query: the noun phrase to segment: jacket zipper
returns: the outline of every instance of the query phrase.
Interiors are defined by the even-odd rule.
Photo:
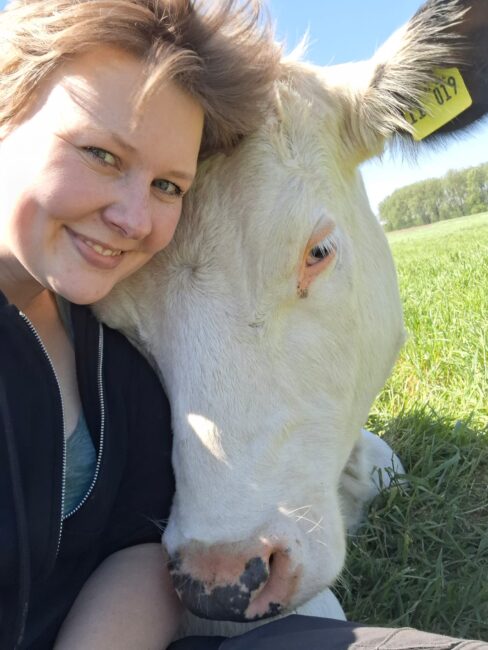
[[[53,364],[49,354],[41,338],[33,324],[23,312],[19,310],[19,314],[26,323],[38,342],[49,363],[57,385],[61,409],[63,434],[62,473],[61,502],[61,514],[56,552],[56,558],[58,557],[62,538],[63,523],[66,518],[71,516],[80,509],[89,497],[92,492],[97,480],[102,459],[105,428],[105,407],[103,387],[103,353],[104,349],[103,326],[99,324],[98,362],[97,375],[98,390],[100,406],[100,435],[99,448],[94,476],[87,492],[80,503],[66,515],[63,515],[65,498],[66,464],[67,455],[66,446],[65,413],[59,381]]]
[[[103,328],[99,323],[98,365],[97,376],[98,389],[100,408],[100,429],[99,448],[94,475],[91,483],[85,495],[79,504],[64,516],[61,518],[64,520],[76,513],[84,504],[87,500],[92,492],[97,480],[101,463],[103,452],[105,428],[105,407],[103,387],[103,351],[104,347]]]
[[[63,519],[62,515],[64,507],[65,493],[66,463],[66,442],[65,417],[64,408],[61,390],[58,378],[53,364],[49,354],[41,338],[36,329],[26,314],[19,310],[19,314],[26,323],[36,339],[48,361],[54,376],[58,390],[60,406],[61,406],[62,426],[63,435],[62,436],[63,451],[62,456],[62,475],[61,498],[61,519],[57,543],[56,558],[58,555],[61,541],[62,531],[62,523]]]

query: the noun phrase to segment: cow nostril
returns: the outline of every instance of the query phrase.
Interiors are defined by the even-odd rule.
[[[240,583],[247,588],[248,592],[254,592],[262,588],[266,583],[269,577],[269,566],[261,557],[254,557],[246,563],[244,571],[240,577]]]
[[[300,574],[299,570],[292,573],[290,570],[290,557],[288,551],[277,549],[270,554],[267,561],[268,569],[268,576],[266,581],[260,590],[255,592],[246,611],[246,616],[248,620],[278,615],[287,607],[291,597],[296,590]]]

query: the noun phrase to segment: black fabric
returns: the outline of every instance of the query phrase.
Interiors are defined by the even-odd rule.
[[[349,650],[420,650],[488,650],[488,643],[481,641],[468,641],[407,628],[396,629],[365,626],[356,623],[304,616],[293,615],[264,625],[242,635],[226,639],[219,637],[189,637],[175,642],[169,646],[167,650]]]
[[[79,511],[64,521],[60,538],[63,449],[62,412],[57,382],[46,355],[29,326],[16,309],[0,293],[0,373],[5,393],[0,419],[0,650],[19,648],[33,650],[51,650],[57,630],[86,579],[101,561],[114,552],[141,543],[160,541],[162,524],[168,517],[175,485],[171,465],[170,406],[151,367],[120,333],[103,326],[103,387],[105,410],[105,428],[99,474],[91,495]],[[101,446],[100,430],[101,416],[98,382],[99,323],[86,307],[72,306],[78,381],[84,413],[97,453]],[[28,611],[24,638],[17,647],[22,618],[19,590],[22,584],[28,592]]]
[[[4,607],[0,609],[0,626],[18,630],[19,639],[23,636],[26,620],[30,587],[30,558],[28,544],[27,522],[25,515],[25,502],[21,482],[15,446],[14,431],[3,379],[0,375],[0,414],[5,435],[4,440],[4,447],[2,456],[6,459],[6,470],[3,476],[4,480],[0,488],[2,492],[9,494],[13,504],[12,520],[16,533],[18,549],[17,567],[12,567],[17,574],[17,607],[12,607],[10,612]]]
[[[172,643],[168,648],[168,650],[220,650],[222,643],[225,639],[224,637],[213,637],[191,636]]]

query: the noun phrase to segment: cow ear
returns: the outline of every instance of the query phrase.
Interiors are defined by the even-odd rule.
[[[361,85],[351,92],[351,87],[346,94],[348,107],[345,112],[345,135],[351,142],[359,162],[377,154],[382,150],[385,139],[398,135],[408,142],[423,139],[428,140],[469,126],[488,112],[488,0],[429,0],[404,27],[397,31],[378,51],[369,62],[352,65],[356,68],[355,77]]]

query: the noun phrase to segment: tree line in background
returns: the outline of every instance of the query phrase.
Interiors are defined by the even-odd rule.
[[[379,216],[386,230],[389,231],[424,225],[444,220],[488,211],[488,162],[478,166],[456,171],[450,171],[443,177],[422,181],[397,190],[379,204]]]

